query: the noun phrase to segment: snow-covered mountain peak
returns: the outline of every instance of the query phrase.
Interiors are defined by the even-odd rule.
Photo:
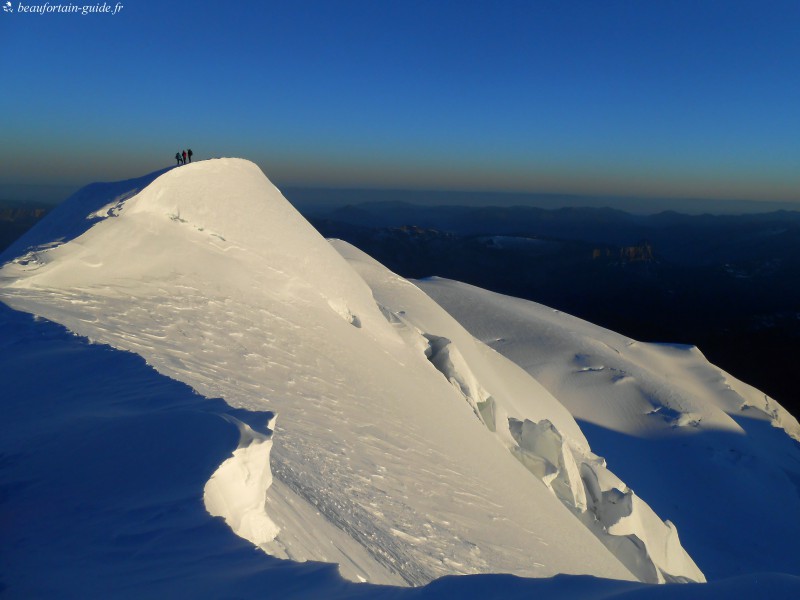
[[[8,306],[49,319],[93,341],[139,355],[160,374],[184,383],[205,399],[221,398],[237,413],[221,415],[238,442],[201,488],[182,490],[186,497],[205,497],[208,520],[220,516],[236,533],[275,557],[337,563],[345,578],[417,586],[447,574],[506,573],[536,577],[567,573],[652,582],[705,580],[701,569],[682,545],[684,525],[659,511],[671,507],[640,492],[637,482],[618,472],[607,448],[598,447],[584,428],[601,425],[630,433],[629,423],[660,423],[627,402],[614,404],[614,386],[628,385],[615,369],[633,368],[611,363],[614,340],[586,329],[557,326],[525,307],[516,312],[512,301],[486,297],[446,281],[408,282],[346,243],[325,241],[292,207],[254,164],[240,159],[218,159],[177,167],[136,180],[86,187],[5,254],[0,276],[0,297]],[[532,368],[524,353],[510,360],[496,343],[502,336],[479,331],[496,315],[507,338],[524,347],[514,335],[527,332],[529,342],[550,344],[552,355],[564,358],[572,387],[561,386],[563,372],[553,366],[554,377]],[[569,404],[589,376],[596,384],[595,421]],[[706,421],[732,419],[701,398],[694,408]],[[662,354],[639,352],[641,372],[658,368]],[[694,402],[688,382],[673,389]],[[258,424],[242,415],[269,415],[270,422]],[[470,311],[456,301],[462,293]],[[148,423],[149,413],[142,407],[142,423]],[[620,360],[635,356],[629,347]],[[483,315],[476,330],[473,315]]]
[[[33,248],[0,270],[3,298],[9,305],[49,318],[94,341],[138,353],[161,373],[186,383],[205,397],[220,397],[234,407],[278,414],[275,435],[257,446],[261,453],[241,452],[242,462],[224,470],[246,475],[269,454],[273,482],[265,499],[271,527],[263,518],[256,541],[276,556],[337,562],[346,576],[379,582],[420,584],[444,574],[497,571],[533,575],[575,572],[631,578],[630,572],[536,479],[530,476],[478,419],[472,409],[427,358],[425,337],[397,322],[375,302],[369,286],[325,240],[302,219],[254,165],[229,158],[171,169],[136,194],[121,200],[117,195],[92,201],[92,227],[69,241]],[[251,513],[232,506],[231,513],[213,509],[235,528]],[[280,531],[271,543],[262,533]]]
[[[286,200],[253,163],[239,159],[217,159],[192,164],[163,173],[139,191],[142,180],[132,180],[130,190],[111,185],[92,187],[70,199],[53,218],[66,233],[67,243],[62,238],[44,239],[36,229],[11,250],[28,250],[3,271],[5,276],[19,277],[13,285],[72,290],[106,285],[106,292],[137,296],[157,280],[165,282],[165,292],[179,277],[194,274],[209,285],[205,291],[224,297],[268,294],[277,286],[291,288],[299,300],[334,312],[352,325],[369,325],[370,332],[392,334],[372,301],[370,290]],[[259,290],[257,276],[262,271],[268,275],[263,282],[274,288]],[[98,208],[104,198],[109,202]]]

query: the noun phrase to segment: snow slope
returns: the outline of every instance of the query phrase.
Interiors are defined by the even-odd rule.
[[[708,584],[657,586],[583,576],[523,579],[507,575],[480,575],[441,578],[422,588],[396,588],[343,582],[336,576],[336,566],[278,560],[253,550],[251,545],[206,512],[200,491],[212,472],[237,447],[238,429],[227,417],[265,422],[269,414],[233,410],[220,399],[204,399],[185,385],[158,374],[138,356],[86,341],[51,322],[12,310],[0,302],[0,376],[4,382],[0,428],[0,589],[4,598],[168,598],[401,599],[465,598],[479,600],[524,598],[602,600],[625,598],[719,599],[761,597],[790,600],[800,595],[800,577],[766,573]]]
[[[337,562],[347,577],[385,583],[419,585],[446,574],[500,572],[539,577],[563,573],[584,573],[622,579],[633,579],[629,570],[502,446],[425,355],[424,337],[410,343],[381,310],[365,282],[299,215],[251,162],[225,158],[170,170],[134,196],[120,202],[115,195],[99,213],[94,203],[86,213],[108,215],[78,236],[57,246],[32,250],[0,270],[3,300],[12,307],[46,317],[93,341],[137,353],[161,373],[185,383],[206,398],[222,398],[234,408],[275,413],[275,432],[246,438],[239,453],[206,486],[207,506],[246,538],[278,557]],[[266,466],[268,456],[272,474],[261,477],[262,487],[273,481],[266,496],[266,515],[251,512],[262,500],[252,488],[246,501],[231,501],[245,484],[235,484],[235,478]],[[219,488],[233,489],[227,498]]]
[[[800,575],[800,424],[774,400],[709,363],[697,348],[638,342],[536,303],[506,297],[460,283],[434,278],[417,284],[472,333],[531,374],[570,410],[595,450],[607,458],[617,474],[631,483],[662,517],[676,523],[685,546],[709,579],[762,570],[779,570]]]
[[[191,164],[127,182],[94,185],[79,192],[1,257],[0,298],[4,302],[0,356],[11,397],[5,399],[0,468],[4,536],[0,552],[0,583],[15,596],[258,596],[267,588],[281,597],[521,596],[564,597],[651,597],[654,589],[624,580],[675,581],[704,579],[658,506],[670,495],[654,486],[652,499],[638,483],[639,472],[624,473],[624,444],[598,443],[588,421],[551,386],[479,342],[428,296],[350,247],[335,243],[347,261],[301,218],[254,164],[232,158]],[[789,598],[800,589],[800,578],[768,575],[709,587],[679,586],[668,597],[691,597],[733,589],[768,589]],[[450,574],[509,573],[540,578],[560,574],[587,574],[608,579],[567,576],[538,581],[486,575],[465,583],[446,578],[413,592],[344,583],[328,568],[298,560],[334,563],[349,580],[416,586]],[[772,403],[770,420],[792,421]],[[764,433],[773,453],[783,452],[778,440]],[[758,394],[738,384],[751,402]],[[246,551],[256,545],[274,557]],[[619,427],[628,428],[623,409]]]
[[[423,332],[429,344],[428,358],[462,395],[488,429],[497,435],[498,439],[531,473],[542,481],[640,580],[651,582],[678,581],[704,581],[703,575],[681,546],[674,525],[664,522],[609,469],[602,458],[594,454],[572,415],[533,378],[470,335],[458,322],[414,285],[394,274],[359,250],[336,240],[334,245],[349,261],[371,287],[378,303],[390,312],[398,324],[414,332]]]

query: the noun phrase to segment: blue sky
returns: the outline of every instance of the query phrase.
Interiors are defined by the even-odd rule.
[[[176,150],[191,146],[198,157],[241,156],[255,160],[278,185],[499,190],[587,194],[800,200],[800,2],[675,1],[381,1],[223,2],[125,0],[119,14],[21,14],[17,8],[43,2],[12,0],[13,13],[0,12],[0,184],[74,184],[131,177],[171,164]]]

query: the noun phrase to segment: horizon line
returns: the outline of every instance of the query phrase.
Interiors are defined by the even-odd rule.
[[[636,209],[647,212],[686,212],[679,208],[663,207],[659,209],[655,204],[682,204],[695,202],[713,205],[717,211],[728,212],[748,206],[750,214],[763,207],[767,213],[783,210],[795,212],[800,211],[800,200],[744,198],[734,198],[721,196],[605,193],[518,190],[483,188],[360,185],[356,184],[326,184],[291,181],[282,182],[277,178],[275,184],[281,191],[343,194],[369,194],[415,196],[427,194],[437,196],[449,196],[454,200],[459,196],[473,199],[467,206],[479,206],[474,202],[484,196],[491,196],[494,201],[501,199],[528,201],[521,204],[511,204],[488,202],[481,206],[530,206],[532,201],[563,202],[565,206],[546,208],[581,207],[596,208],[605,207],[629,212]],[[0,201],[12,203],[40,203],[55,207],[81,188],[97,183],[109,183],[113,180],[96,180],[85,183],[52,182],[44,183],[22,183],[0,182]],[[342,198],[329,198],[326,202],[317,197],[314,202],[321,204],[353,204],[364,203],[364,199],[343,203]],[[429,202],[415,202],[409,199],[394,198],[389,200],[373,200],[377,202],[401,202],[434,206]],[[641,206],[621,209],[613,205],[625,205],[640,202]],[[687,214],[703,214],[704,210],[699,206]],[[453,206],[459,205],[451,201],[446,204]],[[158,168],[153,172],[174,167]],[[591,204],[577,204],[588,200]]]

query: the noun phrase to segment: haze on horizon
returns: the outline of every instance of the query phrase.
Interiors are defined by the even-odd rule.
[[[4,93],[0,97],[0,190],[36,185],[77,187],[93,181],[132,178],[174,164],[174,152],[191,146],[197,159],[240,155],[257,162],[279,186],[516,192],[600,196],[757,200],[800,204],[800,84],[798,80],[800,4],[790,2],[633,3],[629,2],[371,2],[243,3],[235,5],[184,0],[167,4],[141,0],[126,2],[118,15],[0,13],[0,51],[4,57]]]

